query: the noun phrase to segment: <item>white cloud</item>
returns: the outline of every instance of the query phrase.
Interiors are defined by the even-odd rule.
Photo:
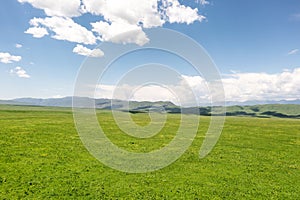
[[[94,14],[103,16],[107,22],[123,22],[126,24],[135,25],[142,24],[143,27],[148,28],[161,26],[164,22],[161,15],[158,11],[158,1],[156,0],[112,0],[106,1],[102,0],[98,1],[92,0],[83,0],[83,4],[85,5],[86,11]]]
[[[50,98],[59,99],[65,97],[61,95],[55,95]]]
[[[125,44],[130,43],[134,43],[140,45],[146,44],[149,40],[143,30],[143,28],[149,28],[158,27],[162,26],[165,22],[162,18],[161,14],[158,11],[158,5],[157,0],[132,0],[120,1],[118,0],[102,1],[84,0],[83,2],[86,7],[87,11],[95,14],[104,16],[105,21],[101,21],[94,23],[90,23],[93,27],[93,31],[98,33],[102,41],[108,41],[116,43],[121,43]]]
[[[225,92],[226,101],[235,101],[239,102],[261,100],[283,100],[300,99],[300,68],[297,68],[291,71],[284,71],[278,74],[256,73],[236,73],[224,76],[222,80]],[[206,103],[210,102],[212,96],[209,91],[206,81],[201,76],[182,76],[182,81],[176,84],[167,86],[168,88],[156,85],[148,85],[137,90],[134,90],[140,86],[130,86],[126,85],[118,86],[120,93],[113,95],[116,88],[114,85],[99,85],[97,88],[96,96],[100,98],[116,98],[125,100],[150,101],[171,101],[174,103],[178,104],[178,99],[182,100],[181,105],[185,106],[189,106],[194,97],[189,88],[191,88],[197,98],[198,103]]]
[[[100,36],[102,41],[107,41],[117,43],[122,43],[124,44],[133,43],[137,44],[141,46],[147,43],[149,40],[144,32],[140,26],[127,24],[118,22],[113,22],[110,24],[101,21],[99,22],[94,23],[90,24],[93,26],[93,31],[98,33]]]
[[[16,56],[9,54],[11,53],[6,53],[0,52],[0,62],[7,64],[10,63],[14,62],[18,62],[23,58],[20,56]]]
[[[85,12],[90,13],[96,15],[102,15],[103,9],[104,11],[104,7],[106,4],[106,0],[82,0],[83,6],[84,13]]]
[[[149,101],[153,102],[160,101],[169,101],[182,106],[194,106],[198,100],[199,103],[209,102],[210,98],[208,92],[207,86],[203,78],[198,76],[183,76],[179,82],[167,85],[151,84],[147,84],[142,86],[136,85],[131,85],[125,84],[116,86],[114,85],[108,85],[102,84],[97,86],[96,92],[95,94],[96,98],[101,98],[116,99],[138,101]]]
[[[30,3],[33,7],[44,10],[45,14],[49,16],[54,16],[73,17],[79,16],[81,15],[80,10],[81,1],[79,0],[60,0],[56,1],[50,0],[17,0],[21,3]]]
[[[277,74],[257,73],[239,73],[231,75],[223,79],[223,82],[226,94],[227,101],[237,101],[260,100],[270,100],[293,99],[300,98],[300,90],[299,86],[300,82],[300,67],[291,71],[285,71],[281,73]]]
[[[21,44],[16,44],[15,47],[18,48],[22,48],[24,46]]]
[[[168,101],[173,102],[177,104],[179,104],[179,102],[176,96],[172,93],[172,89],[170,87],[169,89],[167,88],[156,85],[147,85],[147,86],[140,88],[137,90],[136,90],[131,99],[137,101],[150,101],[154,102],[161,101]],[[152,95],[154,94],[159,94],[157,95]]]
[[[193,9],[190,7],[183,5],[178,2],[178,0],[166,0],[168,4],[167,5],[165,9],[166,11],[166,16],[168,17],[168,21],[171,23],[185,23],[190,24],[196,21],[202,21],[206,18],[203,16],[198,14],[198,10],[197,8]]]
[[[110,85],[100,84],[101,85],[97,85],[95,95],[98,98],[103,98],[112,99],[113,97],[113,93],[116,87],[114,85]]]
[[[176,0],[162,0],[163,5],[159,6],[157,0],[126,0],[121,1],[117,0],[103,1],[87,0],[83,0],[86,11],[98,15],[102,15],[106,21],[101,21],[94,23],[90,23],[93,27],[93,31],[98,33],[102,41],[108,41],[116,43],[121,43],[125,44],[130,43],[134,43],[140,45],[146,44],[149,40],[143,30],[143,28],[148,28],[161,27],[167,20],[171,23],[185,23],[190,24],[196,21],[201,21],[205,18],[198,14],[198,8],[193,9],[190,7],[182,5]]]
[[[11,72],[9,73],[14,74],[21,78],[30,78],[30,74],[29,76],[26,71],[22,68],[20,67],[16,67],[16,68],[9,71]]]
[[[168,88],[163,87],[158,85],[146,85],[142,87],[136,86],[125,85],[121,85],[117,87],[112,85],[106,85],[102,84],[97,86],[97,89],[95,94],[97,99],[98,98],[117,99],[123,100],[144,101],[149,101],[153,102],[160,101],[169,101],[174,102],[179,105],[179,102],[177,98],[172,92],[173,86],[171,86]],[[152,95],[155,94],[157,95]]]
[[[196,2],[202,5],[209,5],[211,3],[205,0],[196,0]]]
[[[295,49],[291,50],[289,53],[288,51],[288,55],[290,55],[297,54],[299,51],[299,49]]]
[[[96,38],[91,31],[88,30],[84,27],[74,22],[71,18],[61,17],[48,17],[46,18],[34,18],[30,20],[30,24],[35,27],[33,27],[28,29],[26,32],[29,33],[29,30],[33,29],[34,30],[44,29],[45,30],[44,34],[38,35],[35,36],[39,36],[43,37],[47,32],[46,28],[47,28],[55,34],[51,37],[58,40],[64,40],[72,42],[87,44],[95,44],[96,42]],[[40,28],[37,26],[44,26],[44,28]]]
[[[84,44],[96,44],[96,38],[91,31],[72,20],[72,17],[77,17],[83,14],[88,13],[103,17],[103,20],[96,22],[91,22],[93,31],[97,33],[101,41],[106,41],[125,44],[130,43],[134,43],[139,45],[143,45],[149,41],[143,29],[161,27],[167,20],[171,23],[185,23],[190,24],[196,21],[202,21],[205,17],[198,14],[198,9],[183,5],[177,0],[90,0],[62,0],[58,1],[48,0],[17,0],[22,3],[30,3],[33,7],[44,10],[49,17],[44,19],[40,18],[35,18],[31,20],[32,27],[25,32],[39,38],[45,36],[50,30],[56,34],[52,37],[59,40],[64,40]],[[206,0],[200,0],[200,4],[207,4]],[[118,34],[123,34],[118,36]]]
[[[29,29],[24,32],[27,34],[31,34],[34,35],[32,36],[36,38],[40,38],[44,37],[44,36],[49,34],[46,28],[38,27],[30,27]]]
[[[103,50],[102,52],[100,49],[96,49],[92,50],[85,47],[81,45],[77,44],[77,45],[73,50],[74,53],[85,56],[92,57],[100,57],[104,56]]]

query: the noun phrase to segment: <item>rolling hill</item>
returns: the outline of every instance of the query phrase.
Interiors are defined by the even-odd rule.
[[[181,108],[170,102],[161,101],[157,102],[152,102],[146,101],[142,102],[134,101],[129,102],[120,100],[100,99],[89,99],[86,97],[76,97],[81,101],[90,100],[95,101],[95,107],[98,109],[115,110],[128,111],[132,113],[160,112],[173,113],[199,114],[207,116],[214,115],[224,115],[221,110],[218,112],[218,107],[214,107],[214,112],[212,112],[212,108],[207,106],[197,107]],[[234,105],[226,107],[226,116],[248,116],[266,118],[270,117],[289,118],[300,118],[300,102],[296,100],[289,102],[286,101],[272,102],[274,104],[246,105]],[[39,106],[54,107],[72,107],[72,97],[67,97],[63,98],[38,99],[34,98],[23,98],[11,100],[0,100],[0,104],[15,105]],[[233,104],[233,102],[230,102],[229,105]],[[293,102],[294,104],[290,104]]]

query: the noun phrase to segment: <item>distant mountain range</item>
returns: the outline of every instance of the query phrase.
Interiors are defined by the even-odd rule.
[[[85,97],[76,97],[78,101],[84,102],[86,100],[95,102],[95,108],[100,109],[113,110],[128,111],[132,113],[158,112],[177,113],[195,114],[208,115],[224,115],[223,111],[218,112],[218,107],[214,107],[214,111],[212,111],[212,108],[208,106],[196,107],[182,108],[170,102],[164,101],[153,102],[145,101],[142,102],[134,101],[129,102],[120,100],[100,99],[92,99]],[[226,116],[242,116],[265,117],[295,118],[300,118],[300,98],[299,100],[289,101],[284,100],[280,101],[259,101],[237,102],[226,102]],[[10,100],[0,100],[0,104],[13,105],[35,106],[58,107],[72,107],[72,97],[66,97],[64,98],[51,98],[47,99],[27,98],[22,98]]]
[[[85,97],[76,97],[79,102],[83,102],[84,105],[85,100],[90,101],[95,101],[95,104],[96,108],[101,109],[109,109],[124,110],[128,108],[133,109],[146,109],[158,107],[168,107],[170,108],[177,107],[176,105],[170,102],[166,102],[162,101],[155,102],[143,101],[144,102],[133,101],[129,102],[129,106],[127,101],[118,100],[102,99],[93,99]],[[73,97],[65,97],[63,98],[51,98],[47,99],[29,98],[21,98],[10,100],[0,100],[0,104],[17,105],[25,105],[38,106],[61,107],[72,107],[72,105]]]
[[[0,100],[0,104],[24,105],[44,106],[67,107],[72,107],[72,97],[65,97],[63,98],[50,98],[46,99],[36,98],[19,98],[11,100]],[[269,101],[247,101],[243,102],[231,101],[227,101],[226,104],[228,106],[248,106],[255,105],[278,104],[299,104],[300,106],[300,99],[296,99],[298,100],[291,100]],[[111,105],[111,100],[109,99],[95,99],[95,104],[97,108],[107,109],[114,108],[121,108],[127,105],[127,101],[117,100],[113,100],[113,103],[116,105]],[[143,105],[145,106],[150,105],[152,106],[156,104],[161,105],[175,106],[176,108],[176,105],[170,102],[163,101],[155,102],[144,101],[142,102],[133,101],[129,103],[133,106],[138,106]],[[83,101],[88,99],[91,100],[90,98],[84,97],[76,97]],[[208,104],[203,104],[203,106],[208,106]]]

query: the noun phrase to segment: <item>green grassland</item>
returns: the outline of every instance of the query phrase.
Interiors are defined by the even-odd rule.
[[[0,110],[0,199],[147,199],[299,199],[300,189],[300,119],[237,117],[227,117],[222,134],[217,144],[211,153],[203,159],[198,159],[199,150],[210,121],[210,117],[201,117],[199,130],[197,136],[192,145],[181,158],[171,165],[159,171],[140,174],[132,174],[116,171],[102,164],[92,156],[88,152],[81,142],[75,128],[71,108],[62,108],[11,106],[1,105]],[[159,134],[149,139],[136,139],[122,133],[114,122],[110,111],[98,110],[97,114],[101,125],[112,142],[127,150],[137,152],[147,152],[163,146],[172,140],[181,116],[177,114],[169,114],[166,126]],[[149,123],[149,116],[145,113],[131,115],[134,121],[142,126]]]

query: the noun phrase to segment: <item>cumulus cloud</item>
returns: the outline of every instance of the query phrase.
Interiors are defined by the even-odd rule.
[[[54,32],[53,39],[65,40],[82,44],[96,44],[97,38],[104,42],[108,41],[110,42],[127,44],[128,43],[134,43],[140,45],[146,44],[149,41],[143,29],[159,27],[163,26],[166,22],[175,23],[185,23],[190,24],[196,21],[201,21],[206,18],[199,14],[197,8],[193,8],[184,5],[177,0],[89,0],[62,0],[58,1],[46,0],[17,0],[21,3],[29,3],[34,7],[43,10],[48,17],[44,18],[35,18],[30,21],[31,27],[25,32],[37,38],[43,37],[49,34],[48,32]],[[85,27],[72,21],[72,17],[78,17],[85,13],[89,13],[103,18],[103,20],[91,22],[92,30],[89,30]],[[204,0],[198,2],[204,6],[208,2]],[[93,32],[99,37],[96,37]]]
[[[172,92],[173,89],[174,91],[174,86],[169,86],[168,88],[157,85],[146,85],[142,87],[131,85],[124,84],[117,87],[113,85],[106,85],[102,84],[97,86],[96,92],[95,94],[96,98],[118,99],[123,100],[144,101],[149,101],[153,102],[160,101],[167,101],[174,102],[179,105],[179,102],[176,96]]]
[[[74,53],[85,56],[92,57],[100,57],[104,56],[103,50],[102,52],[100,49],[96,49],[92,50],[85,47],[81,45],[77,44],[77,45],[73,50]]]
[[[290,55],[297,54],[299,51],[299,49],[295,49],[291,50],[289,53],[288,51],[288,55]]]
[[[40,29],[39,26],[43,26],[42,30],[43,29],[47,31],[46,28],[47,28],[55,34],[51,36],[53,37],[52,38],[59,40],[65,40],[67,41],[80,43],[87,44],[95,44],[96,42],[96,38],[91,31],[88,30],[84,27],[74,22],[71,18],[63,17],[48,17],[46,18],[34,18],[30,20],[30,24],[35,27],[28,29]],[[46,34],[42,35],[40,36],[42,37]]]
[[[300,89],[298,86],[300,83],[300,68],[297,68],[292,71],[285,71],[281,73],[277,74],[257,73],[239,73],[231,75],[223,79],[224,86],[227,100],[232,101],[237,101],[260,100],[270,100],[293,99],[300,98]]]
[[[16,56],[9,54],[11,53],[6,53],[0,52],[0,62],[7,64],[14,62],[18,62],[23,58],[20,56]]]
[[[149,40],[146,35],[143,31],[142,28],[136,25],[132,25],[124,23],[116,22],[109,24],[106,22],[99,21],[101,22],[92,23],[91,25],[93,26],[93,31],[98,33],[100,36],[102,41],[107,41],[117,43],[122,43],[124,44],[133,43],[137,44],[141,46],[148,42]]]
[[[123,22],[127,24],[134,25],[141,24],[143,27],[148,28],[161,26],[165,22],[160,18],[162,18],[159,12],[158,1],[156,0],[111,0],[107,1],[103,0],[96,1],[94,0],[83,0],[83,4],[86,11],[94,14],[103,16],[107,22]]]
[[[22,68],[21,67],[17,67],[15,68],[11,70],[10,69],[10,73],[16,75],[21,78],[30,78],[30,74],[29,76],[26,71]]]
[[[227,75],[222,78],[223,85],[225,93],[226,101],[235,101],[239,102],[261,100],[287,100],[300,99],[300,68],[297,68],[291,71],[287,71],[287,70],[277,74],[257,73],[236,73]],[[118,90],[123,92],[113,96],[116,86],[112,85],[106,85],[102,84],[97,87],[96,97],[103,98],[116,98],[125,100],[150,101],[170,101],[178,105],[178,99],[182,99],[181,105],[186,106],[190,106],[190,102],[194,102],[191,99],[196,97],[199,104],[204,103],[209,103],[212,95],[204,78],[197,76],[182,76],[182,80],[176,84],[166,86],[153,85],[149,85],[139,88],[139,90],[134,90],[140,86],[132,86],[126,85],[118,86]],[[190,93],[190,88],[194,92]]]
[[[124,43],[122,44],[134,43],[140,45],[146,44],[149,40],[143,30],[143,28],[149,28],[158,27],[162,26],[165,22],[162,18],[161,14],[158,11],[158,5],[157,0],[127,0],[123,1],[115,0],[105,1],[83,0],[83,3],[85,6],[86,11],[94,14],[103,16],[106,21],[99,21],[91,24],[93,27],[93,31],[97,33],[100,37],[102,41],[107,41],[117,43]]]
[[[143,29],[148,28],[161,27],[167,20],[171,23],[185,23],[190,24],[196,21],[202,21],[205,17],[198,14],[198,8],[192,9],[193,8],[181,4],[176,0],[125,0],[121,1],[117,0],[103,1],[87,0],[83,0],[84,7],[86,11],[94,14],[103,16],[105,20],[93,23],[91,23],[94,32],[98,33],[102,41],[108,41],[116,43],[121,43],[125,44],[130,43],[134,43],[140,45],[146,44],[149,40],[143,30]]]
[[[101,84],[97,86],[95,97],[98,98],[102,98],[115,99],[137,101],[149,101],[153,102],[160,101],[169,101],[182,106],[195,106],[196,102],[200,104],[201,103],[206,103],[210,101],[207,85],[202,77],[198,76],[182,76],[177,83],[174,83],[166,85],[152,84],[150,83],[142,86],[138,85],[123,84],[118,86]]]
[[[168,21],[171,23],[185,23],[190,24],[196,21],[202,21],[206,18],[203,16],[198,14],[198,10],[197,8],[193,9],[190,7],[183,5],[178,2],[178,0],[167,0],[167,5],[165,9],[166,13],[167,18],[168,16]]]
[[[21,3],[30,3],[33,7],[44,10],[45,14],[49,16],[55,16],[74,17],[79,16],[81,15],[80,10],[81,1],[79,0],[61,0],[57,1],[49,0],[17,0]]]
[[[160,101],[167,101],[174,102],[177,104],[179,104],[179,102],[177,98],[173,93],[171,89],[172,88],[167,88],[156,85],[148,85],[146,86],[141,88],[136,91],[133,95],[131,99],[138,101],[145,101],[149,100],[153,102]],[[154,94],[160,94],[158,95],[152,95]]]
[[[29,29],[24,32],[27,34],[31,34],[34,35],[32,36],[36,38],[40,38],[44,37],[44,36],[49,34],[46,28],[40,27],[30,27]]]

